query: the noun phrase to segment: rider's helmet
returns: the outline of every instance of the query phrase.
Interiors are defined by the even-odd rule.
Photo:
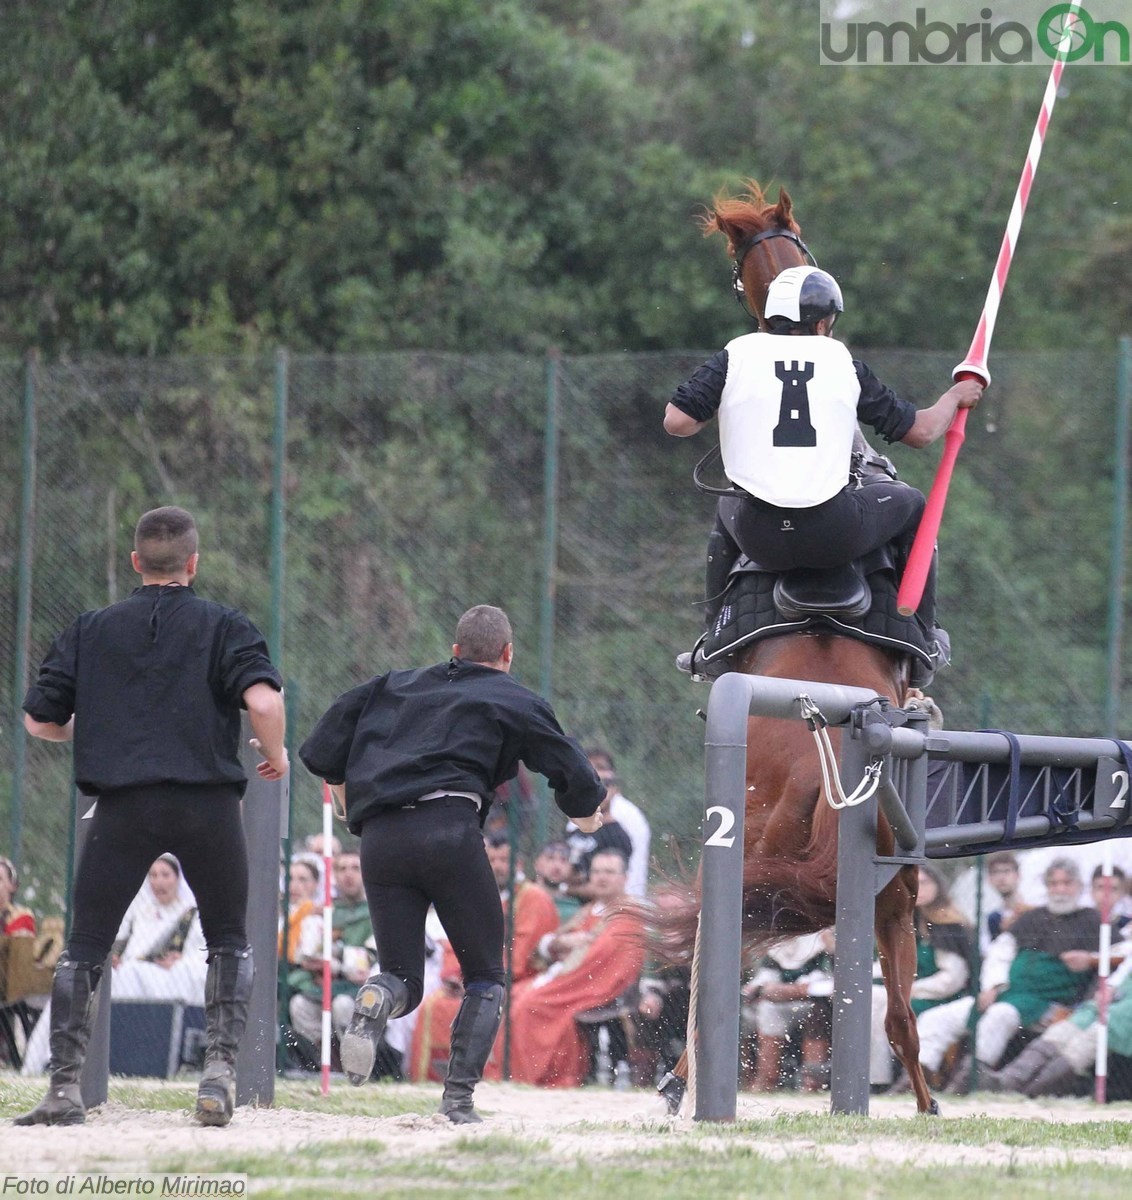
[[[800,328],[810,328],[823,318],[829,317],[833,319],[844,310],[842,295],[839,286],[831,275],[815,266],[799,266],[786,269],[776,276],[768,288],[764,312],[765,319],[772,332],[779,331],[785,332]]]

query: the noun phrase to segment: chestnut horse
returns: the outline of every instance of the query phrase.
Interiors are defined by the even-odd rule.
[[[803,722],[752,716],[748,728],[744,854],[744,940],[748,949],[759,950],[782,938],[823,929],[835,923],[838,816],[823,797],[820,765],[811,735]],[[830,632],[805,632],[781,635],[756,642],[738,655],[732,669],[744,673],[869,688],[901,707],[908,693],[909,662],[880,648]],[[733,287],[762,327],[767,286],[781,270],[814,261],[804,245],[788,194],[781,190],[777,204],[769,204],[757,183],[749,180],[745,197],[717,199],[703,222],[705,233],[724,233],[734,262]],[[909,999],[917,963],[913,918],[918,876],[915,866],[904,866],[876,897],[875,929],[887,995],[886,1033],[911,1082],[920,1112],[937,1112],[918,1059],[919,1039]],[[693,903],[682,914],[662,923],[662,934],[683,933],[685,951],[692,938],[697,905]],[[878,852],[892,855],[895,840],[884,816],[879,815]],[[661,1085],[671,1108],[684,1088]],[[682,1059],[675,1072],[678,1081],[686,1078],[686,1063]]]

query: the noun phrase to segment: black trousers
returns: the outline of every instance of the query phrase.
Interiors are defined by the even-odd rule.
[[[411,808],[381,810],[363,824],[361,836],[361,866],[381,970],[402,979],[409,992],[408,1012],[417,1007],[422,997],[425,951],[425,921],[430,903],[434,906],[462,969],[466,989],[474,991],[477,984],[505,984],[503,957],[504,921],[498,888],[489,865],[475,805],[463,797],[443,797],[424,801]]]
[[[112,791],[100,796],[75,875],[72,900],[72,922],[66,954],[74,962],[102,963],[110,950],[126,910],[144,882],[154,860],[164,852],[174,854],[195,897],[203,931],[209,950],[242,950],[247,946],[246,917],[248,890],[247,852],[241,810],[241,787],[231,784],[208,786],[166,784]],[[80,797],[80,806],[92,803],[88,798]]]
[[[751,499],[723,498],[718,507],[719,523],[743,553],[768,570],[783,571],[801,567],[824,568],[844,565],[888,542],[913,536],[927,501],[920,491],[906,484],[886,479],[859,488],[852,484],[819,506],[791,510]]]

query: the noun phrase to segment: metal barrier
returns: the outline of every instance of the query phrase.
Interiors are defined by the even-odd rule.
[[[895,708],[868,689],[730,673],[716,680],[709,699],[705,743],[705,812],[702,869],[702,920],[699,953],[699,1042],[695,1120],[732,1121],[736,1113],[742,925],[743,836],[746,788],[747,719],[751,715],[801,719],[800,697],[810,697],[830,724],[844,726],[839,774],[847,791],[857,786],[870,760],[885,759],[881,786],[870,800],[839,813],[831,1103],[833,1113],[867,1113],[875,897],[902,867],[932,859],[985,854],[1004,842],[1022,848],[1090,842],[1132,834],[1128,800],[1132,743],[1106,739],[927,730],[927,715]],[[878,819],[882,810],[896,835],[897,854],[877,854]]]

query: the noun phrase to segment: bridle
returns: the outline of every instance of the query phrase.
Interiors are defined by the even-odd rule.
[[[785,238],[798,247],[812,266],[818,266],[816,260],[799,235],[788,229],[777,227],[773,227],[752,235],[739,244],[735,250],[731,282],[733,294],[746,311],[754,316],[746,302],[746,294],[742,279],[742,269],[746,256],[755,246],[766,240],[774,238]]]

